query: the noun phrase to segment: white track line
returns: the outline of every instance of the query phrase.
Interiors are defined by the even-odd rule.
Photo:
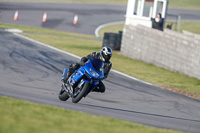
[[[18,29],[4,29],[4,31],[14,33],[22,33],[24,32]]]
[[[68,55],[78,59],[80,59],[82,58],[78,56],[73,54],[59,49],[54,47],[41,42],[35,40],[30,38],[17,33],[12,33],[15,35],[26,40],[33,42],[38,44],[49,48],[54,50]],[[141,80],[136,78],[123,73],[113,69],[111,69],[111,71],[118,74],[131,79],[134,80],[138,81],[145,84],[152,85],[152,84]]]
[[[99,37],[99,30],[100,30],[105,27],[108,26],[118,24],[124,23],[124,21],[120,21],[116,22],[112,22],[104,24],[103,24],[99,26],[95,29],[95,36],[98,37]]]
[[[78,59],[80,59],[82,58],[78,56],[73,54],[59,49],[54,47],[41,42],[35,40],[30,38],[17,33],[12,33],[15,35],[19,37],[27,40],[38,44],[49,48],[54,50],[68,55],[74,57]]]

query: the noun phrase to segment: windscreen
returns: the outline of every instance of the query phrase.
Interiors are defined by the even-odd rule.
[[[99,69],[103,68],[104,63],[103,62],[101,59],[93,58],[91,59],[90,60],[95,70],[96,69],[98,71],[102,71]]]

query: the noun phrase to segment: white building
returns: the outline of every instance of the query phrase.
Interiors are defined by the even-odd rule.
[[[155,18],[157,13],[161,13],[163,19],[164,18],[166,17],[167,8],[168,4],[168,0],[128,0],[127,10],[126,15],[126,19],[125,24],[127,25],[131,25],[135,26],[139,24],[142,25],[149,27],[152,27],[152,23],[151,18]]]

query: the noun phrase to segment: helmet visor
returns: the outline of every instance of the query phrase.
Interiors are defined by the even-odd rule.
[[[105,61],[109,61],[111,57],[111,55],[109,53],[108,55],[104,55],[104,57]]]

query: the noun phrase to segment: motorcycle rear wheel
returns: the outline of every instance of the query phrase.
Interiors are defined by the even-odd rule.
[[[72,102],[74,103],[78,103],[86,94],[87,92],[88,94],[89,87],[89,83],[87,82],[85,82],[82,89],[78,95],[72,98]]]
[[[61,101],[65,101],[69,99],[69,96],[65,90],[63,85],[60,87],[62,87],[60,91],[58,96]]]

